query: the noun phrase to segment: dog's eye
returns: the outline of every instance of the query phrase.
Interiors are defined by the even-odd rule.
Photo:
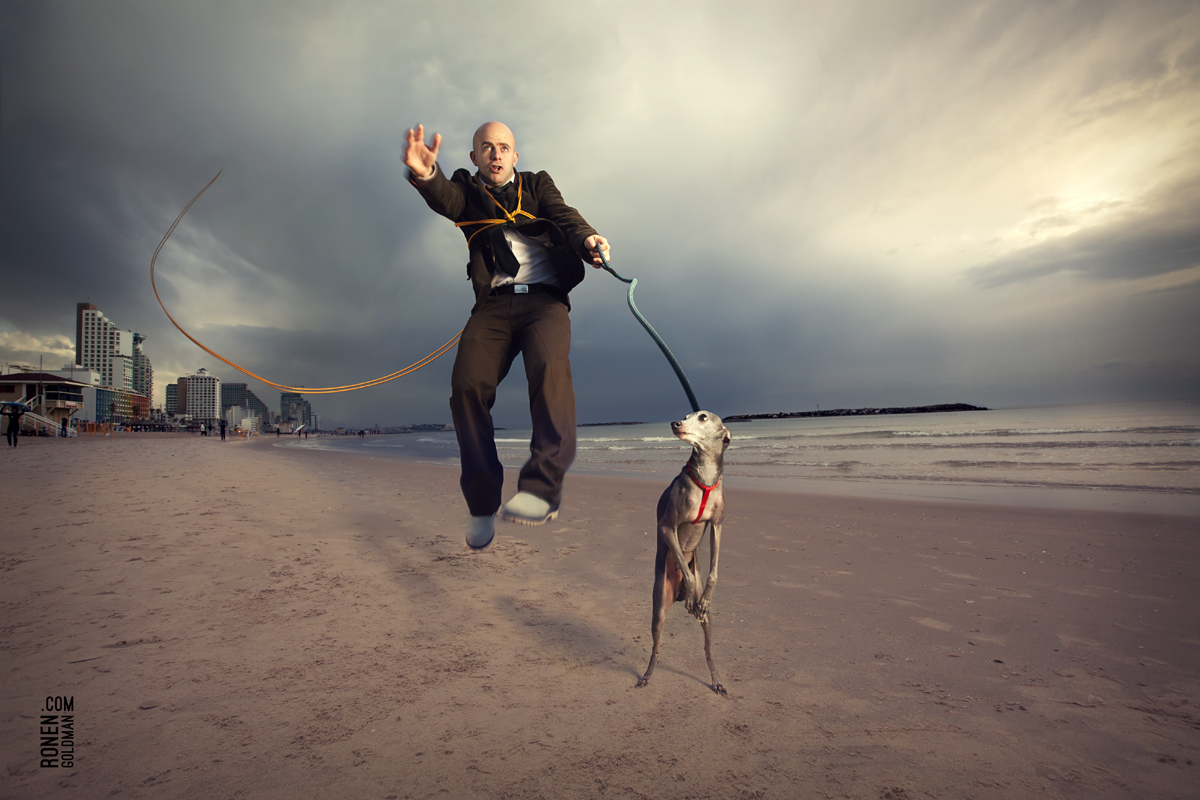
[[[707,415],[703,414],[701,414],[699,418],[699,420],[703,422],[707,420]]]

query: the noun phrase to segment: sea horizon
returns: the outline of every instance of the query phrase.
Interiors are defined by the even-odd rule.
[[[732,443],[725,456],[725,485],[779,491],[1051,507],[1081,508],[1200,515],[1200,399],[1017,406],[976,411],[767,419],[731,423]],[[682,467],[690,451],[665,422],[581,427],[572,473],[668,480]],[[458,449],[454,431],[424,431],[414,434],[332,437],[280,441],[279,446],[348,452],[379,458],[458,465]],[[531,430],[497,430],[497,450],[506,469],[518,469],[527,456]]]

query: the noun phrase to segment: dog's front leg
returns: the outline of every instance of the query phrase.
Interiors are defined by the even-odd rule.
[[[695,616],[702,622],[706,623],[711,606],[711,602],[718,577],[718,566],[721,532],[721,523],[716,521],[708,522],[710,539],[710,568],[704,590],[696,605]]]
[[[681,548],[678,536],[678,528],[673,522],[669,524],[660,522],[660,536],[667,545],[670,551],[670,555],[674,558],[682,575],[684,587],[684,604],[687,611],[694,614],[698,596],[697,582],[691,567]]]

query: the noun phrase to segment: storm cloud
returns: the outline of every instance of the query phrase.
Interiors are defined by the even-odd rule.
[[[0,7],[0,357],[12,363],[61,365],[73,348],[75,303],[91,301],[120,326],[141,332],[155,369],[157,406],[165,384],[200,367],[249,385],[274,407],[277,393],[208,357],[171,326],[150,289],[149,259],[177,213],[220,170],[222,175],[186,216],[157,261],[157,284],[165,306],[188,332],[246,369],[285,384],[333,386],[368,380],[415,362],[458,332],[472,304],[462,234],[429,210],[405,180],[403,131],[419,122],[445,136],[441,160],[447,170],[469,166],[470,134],[485,119],[503,119],[516,133],[521,168],[550,171],[566,197],[613,245],[614,267],[639,279],[637,303],[679,357],[704,405],[720,413],[966,401],[987,405],[1198,396],[1200,281],[1200,12],[1194,3],[746,3],[594,3],[426,4],[353,0],[342,3],[9,2]],[[625,285],[591,270],[573,296],[573,362],[580,421],[673,419],[688,408],[668,364],[625,307]],[[324,426],[447,421],[451,354],[412,375],[365,391],[311,398]],[[497,425],[527,425],[525,386],[518,365],[499,393]]]

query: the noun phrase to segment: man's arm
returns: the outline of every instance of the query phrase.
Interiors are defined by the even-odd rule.
[[[439,133],[434,135],[432,147],[426,144],[424,126],[419,124],[416,131],[409,129],[406,134],[406,145],[404,161],[410,172],[410,181],[433,211],[454,221],[458,221],[465,207],[465,200],[461,187],[448,180],[437,164],[437,156],[440,149],[442,138]]]
[[[594,253],[596,246],[602,247],[606,257],[610,251],[607,240],[598,234],[583,218],[576,209],[566,204],[551,177],[545,171],[537,173],[538,185],[538,214],[556,224],[582,260],[591,262],[594,267],[603,267],[600,257]]]

